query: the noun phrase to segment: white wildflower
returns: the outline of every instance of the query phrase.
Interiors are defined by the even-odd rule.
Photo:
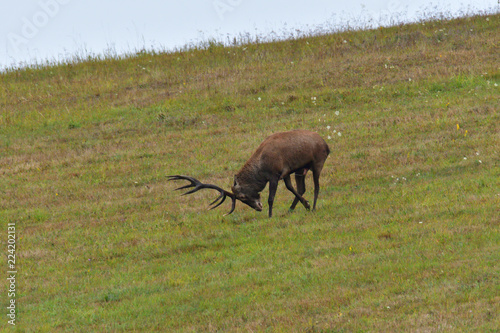
[[[331,128],[329,124],[326,128],[329,130]]]
[[[338,115],[341,113],[339,111],[335,111],[335,115],[339,116]]]
[[[340,137],[342,135],[341,132],[338,132],[338,136]]]

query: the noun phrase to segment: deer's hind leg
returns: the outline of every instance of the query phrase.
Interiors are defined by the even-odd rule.
[[[305,208],[309,210],[310,206],[308,202],[303,198],[301,194],[298,193],[292,185],[290,175],[286,175],[283,179],[288,190],[292,192],[295,196],[294,203],[293,201],[292,206],[296,205],[295,200],[299,201],[303,204]],[[305,182],[303,187],[304,193],[305,191]],[[296,186],[299,188],[299,185]],[[298,184],[301,182],[300,180]]]
[[[313,176],[314,188],[314,192],[313,211],[317,208],[316,207],[317,199],[319,194],[320,186],[319,180],[321,172],[323,168],[324,162],[325,160],[320,161],[320,162],[313,166],[312,170]]]
[[[303,195],[306,191],[305,183],[305,179],[307,171],[307,169],[304,169],[304,171],[300,171],[295,173],[295,178],[297,189],[297,193],[301,196],[303,197]],[[293,211],[300,200],[296,195],[292,204],[288,210]]]

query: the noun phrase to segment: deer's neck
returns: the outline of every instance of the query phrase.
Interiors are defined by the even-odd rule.
[[[252,188],[255,192],[261,192],[265,187],[268,181],[266,174],[252,163],[247,163],[243,167],[238,174],[238,179],[247,186]]]

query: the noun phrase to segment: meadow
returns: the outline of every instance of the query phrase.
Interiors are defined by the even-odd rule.
[[[7,324],[7,279],[1,278],[2,331],[35,332],[385,332],[497,332],[500,326],[500,215],[499,14],[490,14],[451,19],[432,19],[413,24],[365,30],[306,35],[283,41],[224,44],[214,41],[173,52],[138,52],[122,58],[91,57],[74,62],[7,70],[0,74],[0,176],[1,266],[7,276],[7,224],[16,223],[16,327]],[[332,151],[323,169],[317,211],[306,211],[300,204],[293,213],[287,212],[293,198],[280,181],[271,220],[267,216],[267,188],[263,192],[264,212],[257,212],[239,202],[234,213],[226,217],[230,203],[210,211],[205,208],[218,195],[206,190],[185,197],[172,190],[179,185],[167,181],[166,175],[185,174],[229,189],[235,174],[265,137],[272,133],[297,128],[314,130],[324,137]],[[312,200],[312,176],[308,174],[306,199]]]

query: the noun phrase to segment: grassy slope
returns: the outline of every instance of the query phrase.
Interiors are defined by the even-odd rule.
[[[96,60],[41,69],[14,70],[0,75],[0,216],[3,231],[7,222],[18,222],[18,331],[44,332],[89,330],[268,331],[417,331],[496,330],[500,325],[499,148],[499,15],[329,35],[268,44],[255,44],[226,48],[218,46],[172,54],[142,54],[123,60]],[[298,208],[292,215],[286,211],[293,197],[280,183],[272,220],[240,204],[233,215],[222,218],[227,206],[206,213],[205,206],[216,194],[208,192],[180,198],[164,175],[182,173],[229,188],[234,174],[267,134],[294,128],[313,129],[326,138],[333,152],[325,165],[317,213]]]

